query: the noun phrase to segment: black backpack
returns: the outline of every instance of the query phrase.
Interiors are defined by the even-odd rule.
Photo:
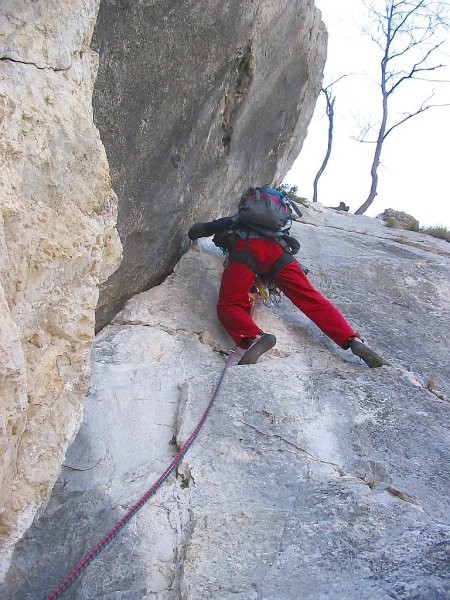
[[[225,254],[233,251],[236,243],[237,235],[233,232],[237,229],[247,231],[248,235],[252,231],[262,234],[265,238],[271,238],[279,244],[290,254],[296,254],[300,248],[299,242],[288,234],[292,220],[298,220],[302,215],[298,208],[292,203],[284,190],[278,190],[267,186],[260,188],[249,188],[242,196],[238,208],[238,213],[234,218],[232,226],[227,231],[213,235],[213,241]],[[293,215],[292,206],[297,214]]]
[[[238,224],[244,227],[274,238],[282,236],[283,230],[288,229],[292,220],[296,220],[296,216],[293,214],[292,205],[286,193],[267,186],[260,188],[251,188],[242,195],[238,208]],[[296,208],[296,211],[301,218],[301,213]]]

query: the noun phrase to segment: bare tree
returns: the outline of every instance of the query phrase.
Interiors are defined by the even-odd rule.
[[[326,101],[326,114],[328,118],[328,140],[326,153],[322,164],[315,177],[313,185],[313,202],[318,202],[318,182],[326,167],[331,154],[333,138],[334,116],[334,106],[336,98],[332,91],[332,87],[342,79],[348,76],[346,73],[331,83],[326,88],[321,88],[321,92],[325,95]]]
[[[331,153],[333,137],[334,113],[334,105],[336,98],[332,93],[330,86],[321,89],[321,91],[326,96],[326,112],[329,124],[328,127],[328,141],[326,153],[323,162],[316,175],[313,184],[313,202],[317,202],[318,194],[318,182],[327,165]]]
[[[371,187],[367,199],[354,214],[363,214],[372,203],[377,194],[378,176],[377,172],[379,165],[383,145],[387,137],[398,127],[414,117],[434,107],[444,105],[431,103],[434,92],[411,112],[405,112],[402,117],[393,122],[389,121],[389,103],[393,94],[411,80],[436,81],[429,76],[445,65],[431,63],[437,51],[446,40],[438,38],[448,27],[448,0],[363,0],[373,20],[373,28],[367,32],[383,53],[380,65],[381,69],[379,82],[381,93],[382,115],[379,127],[371,169]]]

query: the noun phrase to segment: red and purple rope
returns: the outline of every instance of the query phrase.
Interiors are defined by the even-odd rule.
[[[106,546],[110,542],[115,538],[122,529],[130,520],[144,505],[168,477],[179,463],[197,436],[216,398],[226,372],[231,363],[237,347],[235,347],[230,353],[217,384],[214,390],[207,406],[199,422],[187,440],[180,449],[164,472],[159,478],[138,501],[133,506],[96,545],[52,592],[48,595],[47,600],[53,600],[61,596],[81,574]]]

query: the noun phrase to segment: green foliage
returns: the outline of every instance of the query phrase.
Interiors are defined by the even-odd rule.
[[[413,223],[405,229],[421,233],[445,240],[450,242],[450,229],[444,226],[439,225],[433,226],[424,226],[420,227],[417,223]],[[398,229],[397,221],[395,217],[389,217],[385,222],[387,227],[391,228]]]
[[[390,228],[397,228],[397,219],[396,221],[395,217],[389,217],[386,222],[386,226]]]
[[[290,192],[287,193],[287,194],[290,199],[298,204],[302,204],[303,206],[308,207],[310,203],[308,202],[306,198],[298,196],[297,195]]]
[[[287,192],[288,193],[296,194],[298,190],[298,186],[290,186],[287,184],[281,184],[280,188]]]
[[[422,233],[438,238],[443,239],[450,242],[450,229],[444,226],[436,225],[437,226],[424,227],[420,227],[419,230]]]
[[[308,207],[309,203],[305,197],[297,196],[298,186],[290,186],[287,184],[283,184],[279,187],[284,190],[290,199],[298,204],[302,204],[303,206]]]
[[[421,231],[421,229],[418,222],[413,222],[415,223],[411,223],[406,229],[411,231],[415,231],[417,232]]]

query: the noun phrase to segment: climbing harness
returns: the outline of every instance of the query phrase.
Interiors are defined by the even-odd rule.
[[[224,367],[215,388],[205,409],[197,425],[187,440],[180,449],[164,472],[159,478],[138,501],[115,525],[80,562],[69,574],[49,595],[46,600],[53,600],[60,597],[72,584],[109,543],[118,535],[123,528],[131,519],[146,503],[150,499],[178,465],[198,435],[214,402],[217,397],[220,387],[224,379],[226,372],[230,366],[236,353],[237,345],[230,352]]]
[[[249,250],[249,230],[245,239],[245,246],[243,250],[235,251],[235,248],[238,237],[233,231],[229,231],[219,234],[215,234],[213,240],[214,244],[221,249],[225,257],[223,266],[227,267],[230,261],[245,264],[253,271],[255,279],[251,292],[259,295],[263,301],[264,305],[268,307],[272,307],[280,303],[282,298],[281,293],[275,282],[275,277],[277,273],[287,265],[293,262],[297,262],[295,258],[283,247],[283,254],[278,257],[274,262],[269,271],[262,272],[256,258]],[[300,265],[305,274],[307,271]]]

